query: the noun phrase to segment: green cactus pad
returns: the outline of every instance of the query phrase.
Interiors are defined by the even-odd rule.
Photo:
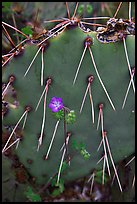
[[[34,110],[45,87],[40,85],[41,69],[41,51],[38,55],[26,77],[23,77],[34,56],[38,49],[35,45],[27,44],[22,55],[13,59],[4,67],[3,74],[3,82],[7,83],[9,75],[13,75],[17,78],[13,85],[17,94],[17,98],[20,105],[16,110],[11,110],[4,116],[3,124],[9,126],[17,123],[24,111],[26,106],[30,106],[32,109],[28,114],[26,124],[23,133],[23,139],[20,143],[18,149],[14,151],[18,156],[20,160],[32,176],[36,177],[36,183],[45,184],[51,176],[58,172],[59,167],[63,151],[59,151],[64,142],[64,125],[63,120],[60,121],[58,127],[48,160],[44,160],[46,154],[52,137],[57,120],[53,115],[48,105],[53,96],[62,97],[65,107],[75,111],[76,119],[75,123],[66,125],[67,131],[71,133],[68,149],[71,159],[70,165],[60,176],[67,181],[74,180],[90,173],[92,169],[102,169],[102,161],[97,166],[97,162],[101,157],[103,148],[96,152],[101,140],[101,124],[97,132],[97,124],[99,112],[98,104],[103,103],[103,108],[104,128],[107,132],[107,135],[115,163],[125,158],[134,152],[134,142],[135,138],[134,127],[134,104],[134,98],[133,87],[131,86],[124,109],[122,109],[122,105],[130,79],[128,67],[125,54],[123,41],[114,43],[104,44],[99,42],[96,37],[97,33],[95,32],[84,33],[78,28],[67,29],[59,35],[49,40],[49,46],[45,49],[44,56],[44,77],[45,85],[47,77],[51,77],[52,82],[48,89],[46,112],[46,119],[44,129],[43,143],[37,153],[38,137],[40,136],[43,114],[43,97],[37,111]],[[90,47],[93,53],[95,62],[102,80],[112,100],[116,110],[114,111],[101,85],[96,73],[88,48],[86,51],[75,85],[73,85],[74,77],[84,49],[84,42],[87,37],[91,37],[94,43]],[[91,88],[92,97],[94,105],[95,119],[95,123],[92,122],[92,114],[89,93],[87,95],[82,112],[80,114],[80,108],[88,83],[87,79],[91,75],[95,76]],[[126,44],[131,67],[135,66],[135,36],[127,36],[126,40]],[[71,137],[76,139],[78,143],[82,142],[90,156],[86,161],[82,155],[76,152],[72,146],[72,141]],[[32,159],[32,164],[28,163],[28,159]],[[22,127],[23,121],[18,126]]]

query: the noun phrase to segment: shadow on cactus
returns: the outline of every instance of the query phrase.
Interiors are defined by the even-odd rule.
[[[115,164],[134,153],[135,143],[134,121],[135,117],[134,112],[135,105],[134,102],[135,86],[134,82],[135,74],[135,24],[131,16],[131,1],[129,4],[129,19],[116,18],[118,11],[122,7],[122,3],[120,3],[113,17],[97,17],[85,18],[77,15],[77,11],[79,3],[76,4],[73,14],[70,14],[69,5],[66,1],[67,18],[56,19],[47,21],[50,23],[56,22],[57,23],[52,29],[48,30],[35,38],[32,32],[31,27],[21,31],[7,23],[3,22],[4,29],[11,28],[26,38],[13,48],[7,55],[3,55],[2,92],[2,101],[3,133],[7,134],[7,139],[4,140],[2,150],[3,155],[10,150],[12,154],[18,155],[19,160],[34,179],[36,184],[41,186],[45,184],[56,174],[56,185],[59,186],[60,181],[67,183],[90,174],[95,168],[97,172],[102,172],[102,184],[104,184],[107,178],[112,179],[112,174],[111,170],[113,169],[121,193],[123,189],[119,174]],[[29,188],[26,194],[31,201],[35,195]],[[64,183],[53,194],[53,196],[64,190]],[[107,20],[105,25],[93,22],[95,20],[103,20]],[[67,168],[62,173],[62,165],[67,162]],[[93,25],[97,27],[96,31],[92,30]],[[97,173],[95,179],[98,179]]]

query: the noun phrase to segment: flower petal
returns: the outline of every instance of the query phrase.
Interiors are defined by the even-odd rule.
[[[62,109],[64,105],[63,106],[63,102],[62,98],[52,97],[51,101],[50,102],[48,107],[52,109],[52,112],[57,112]]]

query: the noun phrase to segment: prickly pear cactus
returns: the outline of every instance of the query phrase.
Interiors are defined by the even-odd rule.
[[[135,137],[134,128],[135,127],[134,120],[134,90],[135,52],[135,40],[133,23],[127,20],[122,22],[117,19],[110,19],[106,24],[105,28],[100,28],[95,31],[85,28],[80,20],[75,17],[62,21],[58,26],[54,27],[54,31],[49,31],[42,37],[35,39],[29,37],[23,46],[17,50],[8,62],[3,67],[2,79],[3,83],[3,132],[8,134],[8,138],[3,144],[3,153],[6,153],[8,146],[14,144],[11,148],[13,153],[17,155],[20,161],[28,171],[30,175],[34,177],[37,184],[46,184],[52,176],[58,174],[58,180],[62,177],[66,183],[90,174],[93,169],[101,170],[103,165],[102,162],[96,164],[102,157],[106,158],[106,172],[110,173],[108,164],[113,167],[111,157],[107,159],[106,155],[112,155],[114,164],[134,153],[134,141]],[[66,161],[68,166],[63,172],[61,171],[62,165]],[[85,144],[83,149],[78,148],[76,144]],[[129,90],[126,98],[125,96],[128,88]],[[123,187],[120,187],[121,192]]]

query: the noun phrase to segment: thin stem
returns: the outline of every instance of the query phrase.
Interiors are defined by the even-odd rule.
[[[38,8],[35,14],[34,22],[33,28],[35,31],[36,27],[36,23],[35,22],[38,22],[38,17],[40,10],[39,8]]]
[[[106,3],[102,2],[103,5],[105,9],[106,9],[110,16],[112,16],[112,13],[110,8],[107,2]]]
[[[15,18],[14,13],[12,13],[12,17],[15,29],[16,28],[17,29],[17,26]],[[17,43],[19,43],[19,38],[17,30],[14,31],[16,32]]]

